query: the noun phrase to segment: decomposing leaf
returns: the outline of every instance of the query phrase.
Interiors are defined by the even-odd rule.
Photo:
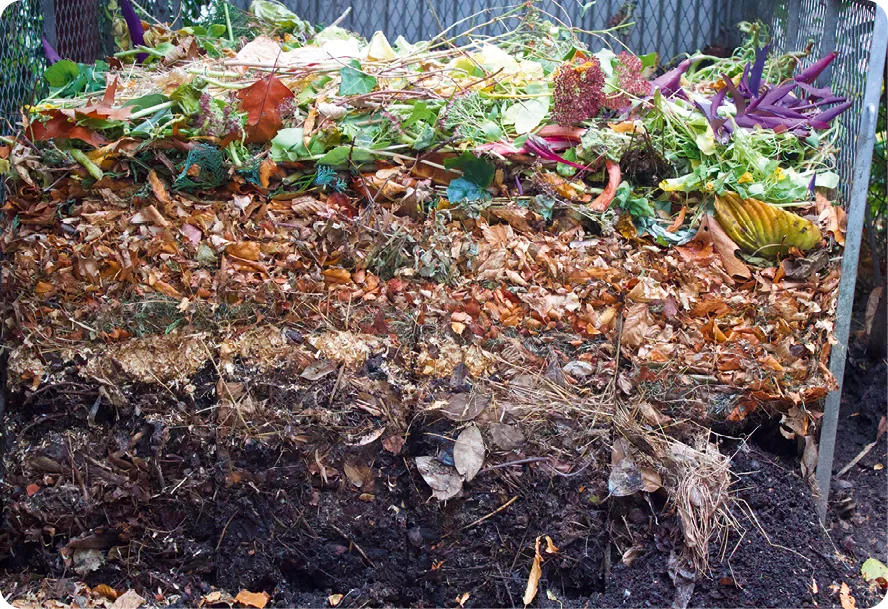
[[[331,607],[335,607],[339,605],[345,595],[341,594],[336,594],[332,594],[328,596],[328,602]]]
[[[465,607],[465,604],[469,599],[471,595],[468,591],[456,597],[456,601],[460,607]]]
[[[519,426],[511,424],[497,423],[490,423],[489,430],[493,444],[499,448],[508,451],[516,448],[525,443],[525,438]]]
[[[246,130],[248,143],[264,143],[272,140],[283,127],[283,122],[280,115],[279,108],[284,101],[294,98],[292,91],[274,75],[270,75],[239,91],[238,95],[242,100],[242,109],[247,112]]]
[[[145,603],[145,599],[133,590],[128,590],[117,598],[111,606],[111,609],[136,609]]]
[[[263,609],[271,598],[269,594],[265,592],[253,592],[243,589],[238,594],[235,598],[235,601],[247,607],[251,607],[255,609]]]
[[[119,594],[117,590],[106,584],[99,584],[93,588],[93,591],[99,594],[112,601],[116,600],[118,598]]]
[[[546,544],[546,553],[551,554],[555,554],[559,552],[559,548],[555,545],[551,537],[549,535],[545,536]]]
[[[462,489],[463,479],[453,467],[442,463],[433,457],[422,456],[415,459],[418,470],[427,484],[432,488],[434,497],[443,501],[451,498],[457,495]]]
[[[747,266],[737,258],[735,252],[740,248],[728,235],[713,216],[707,214],[701,222],[698,232],[693,240],[705,244],[710,244],[721,259],[722,263],[729,275],[746,279],[752,276]]]
[[[400,454],[401,451],[405,443],[405,441],[403,437],[399,435],[393,435],[386,438],[383,442],[383,446],[386,450],[394,455]]]
[[[851,593],[850,588],[846,582],[842,582],[840,587],[839,598],[842,609],[856,609],[856,599]]]
[[[477,417],[486,408],[489,403],[489,396],[482,394],[473,392],[471,393],[456,393],[451,396],[441,410],[449,419],[460,422],[469,421]]]
[[[326,360],[316,360],[307,366],[303,371],[300,376],[305,379],[311,381],[316,381],[338,370],[339,365],[336,361]]]
[[[869,582],[878,584],[881,589],[888,589],[888,566],[875,558],[869,557],[861,566],[860,572],[863,579]]]
[[[535,554],[529,575],[526,587],[522,600],[526,608],[533,600],[538,592],[539,581],[542,574],[541,566],[542,558],[540,551],[540,542],[541,538],[537,536],[535,544]]]
[[[477,474],[484,462],[485,446],[481,431],[474,425],[470,425],[459,434],[454,445],[453,456],[455,468],[467,481],[471,481]]]

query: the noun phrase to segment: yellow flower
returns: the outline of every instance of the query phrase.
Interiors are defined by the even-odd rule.
[[[710,182],[707,182],[705,186],[706,190],[710,192],[714,191],[714,186],[713,182],[709,181]]]
[[[742,184],[752,182],[755,180],[750,172],[745,172],[738,180],[738,184]]]
[[[782,181],[785,177],[784,171],[779,167],[777,167],[774,172],[774,175],[777,181]]]

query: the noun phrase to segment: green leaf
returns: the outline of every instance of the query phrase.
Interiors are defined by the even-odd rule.
[[[212,37],[217,38],[223,37],[227,31],[227,27],[222,24],[211,24],[208,29],[208,36]]]
[[[368,93],[374,90],[377,85],[377,79],[370,75],[366,74],[361,71],[361,64],[357,59],[353,59],[348,66],[343,67],[340,71],[341,82],[339,90],[339,95],[343,96],[350,95],[360,95]]]
[[[447,198],[452,203],[456,203],[464,201],[471,201],[486,200],[490,198],[490,194],[476,184],[464,178],[460,177],[451,181],[447,189]]]
[[[656,52],[652,52],[647,54],[639,56],[639,58],[641,61],[642,69],[656,66],[658,58],[658,54]]]
[[[427,102],[423,101],[419,101],[414,104],[412,111],[409,117],[402,122],[402,127],[408,127],[420,121],[427,123],[435,122],[438,113],[428,108]]]
[[[888,580],[888,567],[877,559],[869,558],[861,565],[861,575],[863,579],[869,582],[879,579],[883,579]]]
[[[427,124],[421,122],[422,128],[415,140],[412,147],[416,150],[423,150],[430,147],[435,140],[435,136],[436,132],[434,128]]]
[[[286,161],[297,161],[311,156],[303,141],[304,133],[303,128],[289,128],[280,130],[275,137],[271,141],[271,153],[272,159],[279,162]]]
[[[337,146],[328,152],[316,162],[321,165],[335,166],[347,164],[350,159],[353,162],[365,162],[373,159],[372,154],[367,150],[360,148],[353,148],[349,146]]]
[[[198,113],[200,109],[199,103],[202,91],[194,87],[193,83],[187,83],[180,86],[170,94],[170,99],[176,102],[183,112],[188,115],[193,115]]]
[[[466,151],[459,157],[445,159],[444,164],[447,169],[459,169],[463,171],[463,178],[468,181],[473,183],[483,189],[490,185],[493,179],[495,172],[495,166],[487,160],[477,157],[470,152]]]
[[[47,81],[50,87],[57,88],[63,87],[74,80],[81,75],[80,67],[72,61],[63,59],[48,67],[44,73],[44,77]]]
[[[536,97],[538,98],[520,100],[509,106],[503,114],[503,122],[508,125],[515,125],[515,132],[521,135],[528,133],[536,129],[539,124],[545,120],[549,113],[549,99],[546,97]]]
[[[170,101],[165,95],[158,93],[150,94],[130,100],[123,105],[126,107],[131,107],[134,112],[155,106]]]

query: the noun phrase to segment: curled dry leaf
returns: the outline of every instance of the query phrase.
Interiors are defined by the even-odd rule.
[[[343,594],[332,594],[327,598],[328,602],[331,607],[335,607],[339,605],[342,600],[344,596]]]
[[[383,448],[389,452],[394,455],[400,454],[401,451],[405,443],[405,441],[403,437],[399,435],[390,436],[383,441]]]
[[[702,220],[697,234],[692,241],[696,241],[705,244],[710,244],[719,256],[727,273],[732,276],[747,279],[751,278],[751,273],[746,265],[738,259],[735,253],[740,247],[733,241],[719,224],[715,218],[707,214]]]
[[[463,430],[459,435],[454,446],[453,457],[456,470],[464,477],[466,481],[471,481],[477,474],[484,462],[485,446],[481,432],[475,425],[471,425]]]
[[[457,495],[462,489],[463,479],[453,467],[444,464],[432,457],[422,456],[416,458],[416,465],[418,470],[427,484],[432,488],[434,497],[443,501],[451,498]]]
[[[542,573],[541,568],[542,557],[540,551],[540,537],[536,537],[535,554],[522,601],[526,607],[532,602],[536,595],[538,590],[539,582]]]
[[[551,554],[555,554],[559,552],[559,548],[555,545],[551,537],[549,535],[545,536],[546,544],[546,553]]]
[[[842,582],[839,594],[839,598],[842,609],[856,609],[856,599],[851,593],[850,588],[846,582]]]

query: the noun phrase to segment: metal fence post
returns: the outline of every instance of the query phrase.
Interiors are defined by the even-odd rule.
[[[830,393],[826,398],[822,423],[816,477],[821,494],[817,501],[817,509],[820,520],[825,523],[830,488],[843,380],[857,276],[857,272],[869,182],[879,102],[881,95],[882,74],[888,43],[888,15],[876,5],[875,19],[865,92],[861,128],[857,139],[847,225],[845,249],[842,261],[836,316],[835,332],[837,343],[831,348],[830,369],[840,388]],[[824,50],[828,52],[834,48],[834,37],[831,45]]]
[[[43,17],[43,35],[49,44],[54,48],[58,48],[58,42],[56,25],[54,0],[40,0],[40,10]]]

